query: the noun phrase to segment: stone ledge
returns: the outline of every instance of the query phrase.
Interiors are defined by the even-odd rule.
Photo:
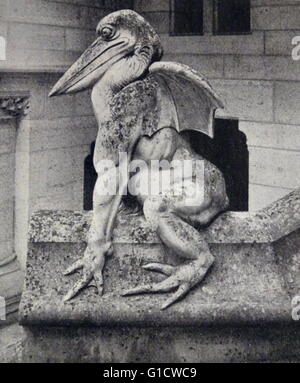
[[[300,228],[300,189],[294,191],[267,207],[261,211],[253,213],[243,212],[227,212],[218,217],[206,231],[208,242],[212,244],[223,243],[271,243],[283,237]],[[76,243],[85,241],[90,225],[92,217],[92,212],[78,211],[37,211],[31,217],[29,233],[29,241],[39,243],[55,242],[56,243]],[[114,243],[160,243],[160,240],[147,224],[143,217],[129,216],[121,215],[118,220],[118,224],[114,234]]]
[[[120,293],[124,290],[138,285],[162,280],[163,276],[143,270],[142,265],[151,262],[179,263],[163,246],[141,217],[121,217],[115,230],[114,255],[108,258],[104,272],[105,290],[103,297],[99,297],[92,286],[69,302],[63,304],[62,299],[68,290],[79,278],[78,274],[66,277],[62,273],[65,268],[82,256],[85,248],[85,239],[92,213],[73,212],[38,212],[33,215],[30,227],[30,237],[25,288],[20,307],[20,323],[27,326],[41,325],[56,326],[139,326],[143,327],[158,326],[193,326],[216,325],[220,326],[278,324],[298,324],[292,320],[291,309],[291,298],[300,292],[300,287],[299,194],[299,190],[290,194],[258,213],[251,214],[241,213],[226,213],[219,217],[206,231],[215,262],[213,268],[204,281],[183,300],[165,311],[161,311],[160,307],[167,298],[169,294],[145,295],[130,297],[121,297]]]

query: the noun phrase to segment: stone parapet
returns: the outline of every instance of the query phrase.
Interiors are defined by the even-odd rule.
[[[147,272],[140,266],[150,262],[174,262],[155,234],[147,225],[142,217],[130,216],[121,216],[118,221],[114,236],[114,255],[108,258],[104,273],[105,293],[101,298],[92,286],[69,302],[63,303],[62,298],[69,288],[78,278],[78,274],[68,277],[63,276],[63,270],[83,255],[85,247],[85,240],[91,219],[91,213],[64,211],[45,211],[36,213],[31,217],[26,282],[20,309],[20,319],[22,324],[27,326],[38,325],[64,326],[75,325],[117,326],[132,325],[145,327],[150,326],[168,326],[239,325],[260,325],[264,323],[283,324],[294,324],[291,313],[291,300],[300,287],[299,271],[300,263],[300,245],[298,237],[300,226],[300,190],[296,190],[258,213],[226,213],[218,217],[208,229],[204,230],[216,261],[207,278],[182,301],[163,312],[160,308],[167,295],[144,295],[132,297],[121,297],[120,293],[124,290],[146,282],[161,281],[161,276]]]

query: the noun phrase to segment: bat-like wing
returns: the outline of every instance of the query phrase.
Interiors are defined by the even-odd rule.
[[[214,113],[217,108],[223,108],[223,104],[208,82],[194,70],[187,66],[182,64],[170,62],[155,62],[150,66],[149,71],[158,84],[157,104],[160,112],[161,125],[165,121],[170,121],[179,132],[186,130],[194,130],[199,131],[213,138],[213,121]]]

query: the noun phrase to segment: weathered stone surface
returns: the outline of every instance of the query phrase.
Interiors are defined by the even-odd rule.
[[[225,110],[218,109],[216,113],[216,117],[237,118],[242,120],[259,121],[273,121],[273,85],[270,81],[238,80],[231,80],[227,79],[217,80],[211,80],[211,84],[225,104]]]
[[[296,230],[300,227],[300,189],[292,192],[269,206],[262,211],[253,213],[249,212],[242,213],[230,212],[225,213],[218,217],[206,231],[206,233],[209,243],[268,243],[273,242]],[[85,241],[92,217],[92,212],[54,211],[41,211],[33,214],[30,221],[29,238],[30,242],[35,243],[80,243]],[[118,225],[115,231],[115,242],[119,244],[122,243],[132,244],[137,243],[141,244],[146,243],[161,243],[156,235],[147,224],[143,217],[122,216],[118,218]]]
[[[273,30],[277,30],[300,29],[300,8],[299,4],[294,6],[290,5],[281,6],[261,7],[253,8],[251,16],[252,22],[252,30],[262,30],[266,29]]]
[[[294,125],[257,122],[243,121],[239,121],[239,128],[247,137],[247,144],[252,147],[262,147],[276,149],[283,149],[287,150],[300,151],[300,130],[298,125]],[[278,174],[275,175],[278,177]]]
[[[296,36],[300,35],[300,30],[286,30],[282,31],[277,29],[276,31],[265,31],[265,53],[268,55],[283,55],[288,56],[291,60],[291,53],[294,46],[292,44],[292,39]]]
[[[271,202],[273,202],[283,197],[288,193],[292,191],[288,189],[271,186],[259,185],[249,183],[249,209],[252,211],[258,211],[262,209],[267,206]]]
[[[291,80],[300,81],[300,69],[297,61],[292,60],[291,57],[265,56],[248,56],[244,55],[242,56],[229,56],[225,57],[225,77],[230,78],[274,80]],[[289,49],[291,53],[291,44],[289,41]]]
[[[218,328],[213,326],[202,328],[172,328],[134,328],[130,327],[116,328],[93,328],[89,327],[73,328],[34,328],[26,329],[22,355],[22,362],[79,362],[112,363],[118,362],[122,363],[139,362],[176,363],[223,362],[266,362],[282,360],[293,361],[299,361],[300,346],[299,341],[299,330],[295,327],[285,328],[263,327],[250,327]]]
[[[299,178],[295,176],[299,170],[300,164],[300,153],[297,151],[280,150],[271,148],[257,147],[249,147],[249,179],[250,183],[260,184],[291,189],[299,187]]]
[[[60,27],[55,27],[46,25],[30,24],[25,24],[13,23],[10,29],[10,34],[9,36],[11,44],[14,49],[31,50],[65,50],[65,32],[64,28]]]
[[[223,57],[216,55],[211,55],[189,54],[181,54],[177,53],[175,54],[169,53],[164,55],[164,60],[169,61],[176,61],[186,65],[189,65],[203,75],[209,78],[219,78],[223,77],[224,65],[223,61]]]
[[[12,324],[14,325],[7,326],[3,328],[0,328],[0,363],[14,363],[22,361],[22,346],[25,334],[23,329],[16,324]]]
[[[233,36],[171,36],[164,34],[161,36],[163,45],[166,53],[178,54],[182,54],[186,53],[191,54],[235,54],[248,55],[257,54],[263,54],[264,50],[264,42],[263,33],[259,32],[255,32],[251,35]]]
[[[275,82],[275,97],[274,101],[275,111],[275,120],[279,122],[295,124],[300,124],[300,114],[299,107],[300,91],[298,82]]]
[[[278,201],[262,211],[252,215],[245,213],[227,213],[218,218],[206,232],[216,262],[207,278],[182,301],[165,311],[159,310],[166,297],[161,295],[147,295],[125,298],[119,295],[124,290],[142,283],[161,280],[162,276],[154,275],[142,269],[142,265],[151,262],[171,262],[171,257],[156,237],[139,218],[122,217],[115,232],[114,255],[108,259],[104,274],[105,282],[105,294],[101,298],[92,287],[86,290],[68,303],[63,303],[62,298],[71,286],[79,278],[76,274],[71,277],[64,277],[62,273],[65,268],[81,257],[85,248],[85,235],[88,230],[91,216],[87,214],[67,212],[38,212],[32,217],[31,224],[26,283],[21,305],[21,323],[28,325],[94,325],[181,326],[193,326],[235,324],[292,323],[290,304],[295,287],[287,276],[278,267],[278,256],[276,250],[289,233],[299,233],[300,191],[298,190]],[[285,259],[281,250],[280,262],[285,263],[290,275],[293,269],[293,283],[299,284],[297,273],[298,258],[291,266]],[[297,242],[289,240],[285,248],[286,253],[298,251]]]

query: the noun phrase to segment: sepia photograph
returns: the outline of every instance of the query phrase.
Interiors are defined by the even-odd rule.
[[[297,364],[300,360],[300,0],[0,0],[0,364],[18,366],[36,364],[97,364],[99,378],[120,381],[200,380],[203,364]]]

